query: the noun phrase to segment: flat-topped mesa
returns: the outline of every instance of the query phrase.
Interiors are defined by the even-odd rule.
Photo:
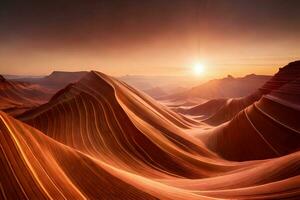
[[[300,61],[294,61],[283,67],[279,69],[279,71],[267,82],[260,88],[260,92],[261,91],[265,94],[267,94],[274,90],[275,90],[290,82],[295,80],[300,77]]]
[[[89,73],[86,71],[78,71],[74,72],[62,71],[54,71],[47,77],[56,77],[70,75],[83,75]]]
[[[38,83],[42,85],[46,86],[55,90],[56,91],[57,91],[63,88],[68,85],[68,84],[77,82],[78,81],[89,72],[86,71],[72,72],[57,71],[53,71],[50,75],[43,77],[45,78],[40,79]]]

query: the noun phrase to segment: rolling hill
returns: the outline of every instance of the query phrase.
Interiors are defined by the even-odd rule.
[[[300,195],[300,155],[299,146],[300,142],[298,121],[299,117],[299,93],[298,62],[283,68],[263,88],[268,91],[257,101],[241,111],[231,121],[215,127],[174,112],[145,94],[114,78],[99,72],[91,71],[78,81],[69,85],[55,94],[48,103],[27,111],[16,119],[2,112],[0,114],[1,176],[1,197],[10,199],[168,199],[297,199]]]

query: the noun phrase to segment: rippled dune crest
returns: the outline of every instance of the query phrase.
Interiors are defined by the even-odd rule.
[[[243,106],[238,106],[230,118],[226,118],[225,123],[208,123],[204,121],[197,121],[181,114],[177,113],[162,105],[143,93],[116,79],[96,71],[91,71],[79,81],[68,86],[54,95],[49,102],[14,118],[2,112],[0,113],[1,175],[1,199],[183,199],[300,199],[300,128],[299,124],[300,114],[300,62],[293,62],[283,68],[255,94],[255,98],[249,98]],[[219,110],[206,108],[201,110],[219,113],[218,117],[227,116],[226,108],[222,116]]]

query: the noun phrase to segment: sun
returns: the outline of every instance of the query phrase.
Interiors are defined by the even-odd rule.
[[[201,63],[196,63],[193,67],[193,71],[195,75],[200,75],[204,73],[205,68],[203,64]]]

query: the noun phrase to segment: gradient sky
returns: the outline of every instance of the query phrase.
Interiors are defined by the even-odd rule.
[[[115,75],[135,74],[158,75],[184,75],[189,74],[194,63],[201,62],[206,65],[206,76],[212,76],[219,77],[228,74],[239,76],[251,73],[264,74],[272,74],[276,72],[279,66],[300,58],[300,1],[296,0],[170,0],[85,0],[19,1],[9,0],[0,2],[0,73],[7,74],[40,75],[47,74],[54,70],[76,71],[81,70],[96,70]]]

